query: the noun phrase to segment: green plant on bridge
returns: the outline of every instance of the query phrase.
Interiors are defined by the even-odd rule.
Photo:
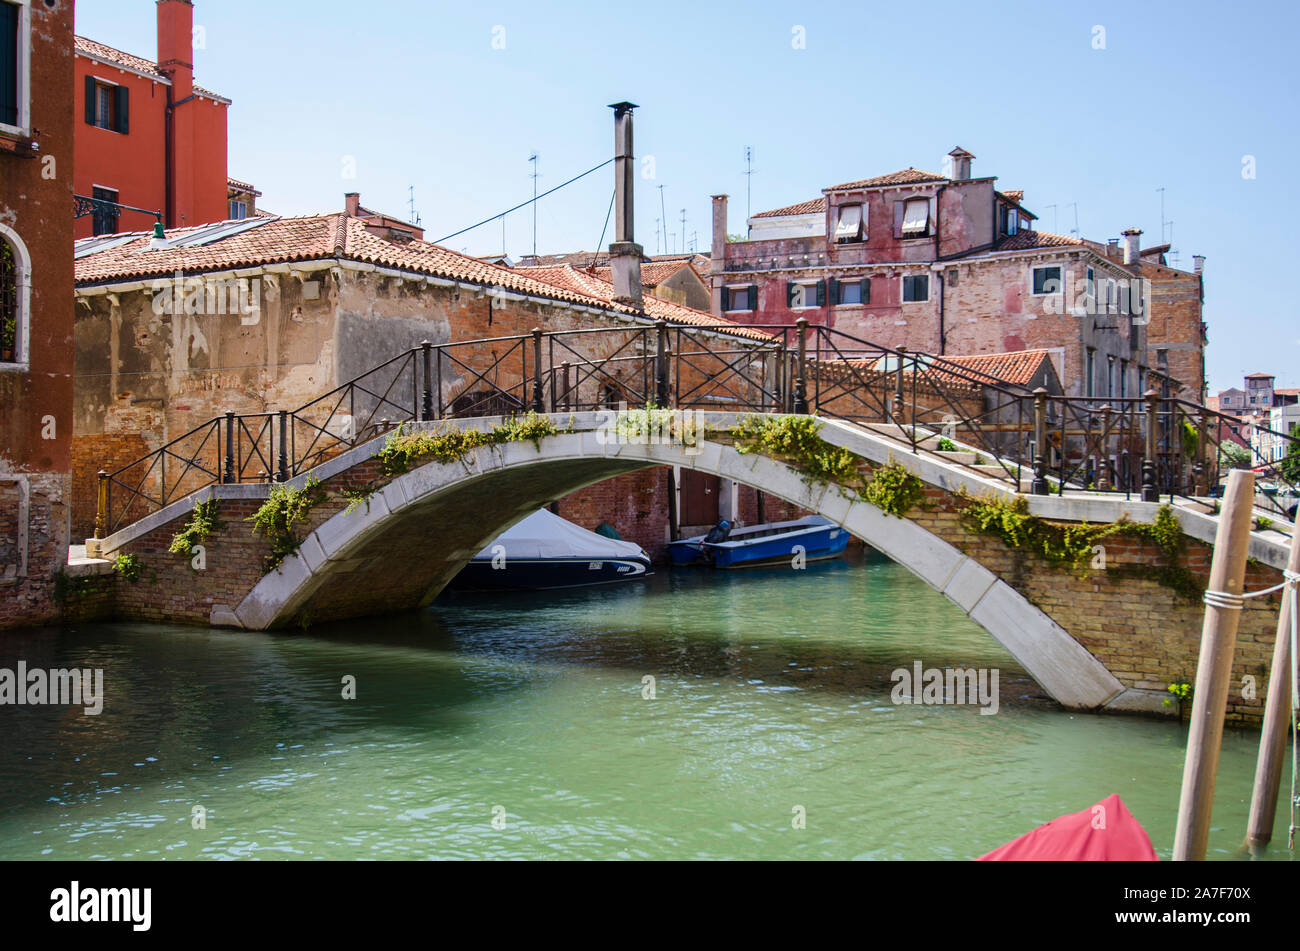
[[[194,548],[204,542],[208,536],[226,527],[219,520],[219,500],[214,497],[204,502],[196,502],[192,515],[183,530],[174,535],[168,552],[190,556],[193,552]]]
[[[731,430],[737,451],[743,454],[761,453],[787,462],[800,471],[807,483],[835,483],[855,489],[862,487],[863,479],[859,469],[860,458],[847,449],[829,444],[819,434],[823,425],[821,421],[805,416],[763,416],[751,415],[742,418]]]
[[[938,442],[937,446],[937,450],[941,452],[948,452],[957,451],[957,445],[950,439],[946,437],[941,437]]]
[[[1176,515],[1169,505],[1161,505],[1152,524],[1135,523],[1125,517],[1108,524],[1063,525],[1047,521],[1029,513],[1027,498],[1019,494],[1009,501],[995,496],[975,498],[959,492],[962,503],[960,512],[963,525],[968,531],[995,536],[1010,548],[1035,554],[1050,564],[1081,575],[1086,574],[1098,546],[1110,538],[1127,537],[1151,541],[1161,550],[1165,565],[1126,564],[1106,566],[1107,575],[1117,578],[1142,578],[1157,582],[1189,600],[1199,600],[1205,587],[1198,577],[1181,564],[1186,541]]]
[[[1283,479],[1293,484],[1300,483],[1300,423],[1292,426],[1290,433],[1292,440],[1289,445],[1287,453],[1277,466],[1277,470]]]
[[[614,426],[614,434],[619,441],[631,444],[675,444],[690,448],[697,447],[706,434],[706,428],[693,413],[669,408],[663,408],[651,401],[642,409],[626,409],[618,411]]]
[[[380,461],[382,476],[389,477],[400,475],[428,462],[448,463],[461,459],[474,449],[518,441],[530,441],[539,448],[541,439],[563,432],[548,417],[531,412],[522,416],[509,419],[487,430],[465,429],[453,426],[411,433],[403,426],[391,434],[385,445],[374,457]]]
[[[113,561],[113,569],[129,582],[136,583],[142,575],[145,565],[135,553],[116,555]]]
[[[309,476],[301,489],[294,489],[282,484],[273,486],[267,499],[255,514],[245,519],[254,523],[254,531],[263,534],[270,541],[271,549],[264,562],[266,572],[274,571],[291,554],[296,552],[301,543],[294,530],[295,524],[306,522],[312,509],[327,499],[327,493],[315,477]]]
[[[925,503],[924,485],[921,479],[901,464],[892,462],[875,470],[860,491],[861,498],[887,513],[901,518],[910,510]]]

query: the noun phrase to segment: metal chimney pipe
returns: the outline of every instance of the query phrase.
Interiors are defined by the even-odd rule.
[[[615,112],[615,207],[616,221],[615,240],[609,247],[610,263],[616,299],[639,307],[643,304],[641,276],[641,262],[644,252],[634,239],[634,190],[633,111],[637,105],[625,101],[610,106]]]

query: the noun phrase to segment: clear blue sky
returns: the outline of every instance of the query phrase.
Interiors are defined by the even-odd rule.
[[[613,154],[611,102],[635,101],[637,156],[654,155],[656,178],[638,179],[636,236],[653,254],[661,184],[671,232],[686,209],[688,238],[708,250],[710,193],[731,194],[730,231],[745,230],[745,146],[754,151],[753,211],[816,197],[826,185],[912,166],[940,172],[943,156],[957,144],[976,154],[975,175],[997,175],[1001,189],[1020,188],[1043,230],[1079,228],[1085,237],[1104,240],[1135,224],[1147,245],[1161,243],[1160,186],[1181,266],[1205,254],[1210,389],[1238,385],[1245,372],[1275,371],[1281,385],[1300,386],[1300,317],[1288,284],[1295,256],[1297,125],[1299,4],[1261,1],[1242,8],[1213,1],[856,3],[512,2],[471,4],[397,0],[363,4],[310,0],[196,0],[195,22],[206,30],[206,48],[196,51],[197,82],[231,98],[229,172],[264,191],[263,204],[281,215],[340,210],[344,191],[359,190],[367,206],[405,215],[410,185],[429,238],[441,237],[531,197],[529,153],[538,152],[542,192]],[[612,193],[612,166],[540,203],[537,249],[544,253],[595,248]],[[151,59],[155,51],[154,0],[78,0],[76,29],[81,34]],[[532,215],[527,209],[507,217],[506,248],[515,257],[532,248]],[[475,254],[501,249],[500,223],[446,242]],[[1246,155],[1254,156],[1256,178],[1241,175]],[[803,27],[807,48],[793,47],[794,27]],[[356,179],[342,176],[347,156],[355,157]],[[1093,49],[1097,26],[1105,28],[1105,49]]]

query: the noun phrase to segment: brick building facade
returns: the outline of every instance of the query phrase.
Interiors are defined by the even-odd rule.
[[[1035,217],[1023,204],[1023,192],[997,190],[994,177],[971,177],[971,154],[954,149],[951,176],[910,169],[825,188],[820,198],[752,216],[749,241],[733,242],[727,238],[727,195],[714,196],[712,263],[713,312],[742,322],[789,324],[801,318],[872,343],[942,354],[992,353],[1037,348],[1060,349],[1059,370],[1068,395],[1130,398],[1174,375],[1177,394],[1198,400],[1203,396],[1204,354],[1200,275],[1178,271],[1140,250],[1140,230],[1125,231],[1123,248],[1034,230]]]
[[[56,579],[68,556],[68,479],[72,433],[72,201],[74,173],[73,107],[75,102],[72,63],[74,4],[0,0],[0,628],[48,623],[57,616]]]

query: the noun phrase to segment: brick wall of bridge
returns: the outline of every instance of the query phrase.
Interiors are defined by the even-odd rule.
[[[1195,681],[1203,617],[1203,606],[1150,579],[1092,570],[1081,577],[1050,565],[1038,557],[1007,546],[998,538],[968,531],[961,523],[957,500],[940,489],[926,489],[928,511],[914,511],[909,517],[987,567],[1056,621],[1110,670],[1126,687],[1162,691],[1177,680]],[[1227,714],[1229,723],[1257,724],[1262,713],[1280,603],[1279,595],[1248,601],[1240,621]],[[1164,557],[1153,541],[1113,537],[1104,542],[1108,569],[1127,565],[1154,566],[1164,564]],[[1189,537],[1182,563],[1204,583],[1208,581],[1212,547]],[[1282,580],[1280,571],[1254,562],[1247,570],[1245,590],[1266,589]],[[1248,674],[1256,679],[1256,699],[1242,697],[1243,678]]]

